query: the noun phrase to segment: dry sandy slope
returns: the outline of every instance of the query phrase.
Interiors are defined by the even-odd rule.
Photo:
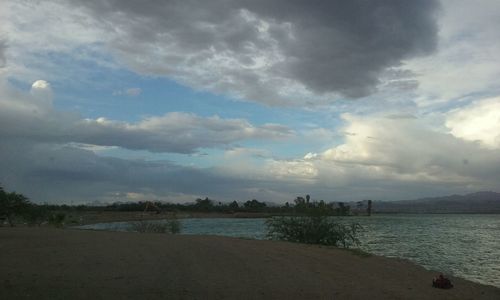
[[[65,230],[42,228],[0,228],[0,299],[248,299],[500,299],[500,289],[481,285],[459,279],[452,279],[456,287],[451,290],[440,290],[431,288],[430,283],[434,273],[404,261],[375,257],[362,257],[342,250],[281,242],[248,240],[205,236],[194,236]]]

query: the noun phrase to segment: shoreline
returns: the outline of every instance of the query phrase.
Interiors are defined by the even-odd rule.
[[[159,214],[153,212],[133,211],[89,211],[67,210],[55,211],[66,215],[66,225],[70,227],[95,224],[100,223],[125,222],[159,220],[173,218],[184,219],[191,218],[195,219],[229,218],[244,219],[251,218],[264,219],[276,216],[293,216],[293,214],[283,213],[279,214],[275,213],[251,212],[230,212],[226,213],[218,212],[196,212],[182,211],[176,212],[164,211]],[[462,214],[447,214],[407,213],[378,213],[374,212],[371,217],[384,216],[405,216],[412,215],[416,216],[423,215],[464,215]],[[370,218],[370,216],[362,215],[351,215],[347,216],[335,216],[343,218]],[[494,213],[490,214],[466,214],[469,215],[498,215]]]
[[[163,212],[159,214],[148,212],[140,212],[136,211],[128,212],[100,211],[94,212],[83,212],[61,211],[67,215],[68,219],[75,221],[67,225],[72,226],[87,225],[101,223],[124,222],[159,220],[175,217],[179,219],[194,218],[243,218],[241,219],[250,218],[268,218],[276,215],[275,214],[263,213],[248,213],[240,212],[232,213],[200,212]]]
[[[16,228],[4,228],[0,229],[1,250],[0,263],[2,267],[0,298],[43,299],[86,299],[90,298],[123,299],[131,298],[172,299],[332,299],[500,299],[500,289],[459,278],[450,277],[455,286],[452,290],[439,290],[431,287],[432,278],[438,274],[405,260],[388,258],[373,255],[365,256],[335,248],[275,241],[250,240],[213,236],[146,234],[127,232],[90,231],[86,230],[20,227]]]
[[[59,211],[62,213],[66,214],[68,220],[72,220],[67,225],[71,226],[86,225],[99,223],[126,222],[168,219],[169,218],[175,217],[179,219],[194,218],[251,218],[261,218],[263,219],[275,216],[287,216],[291,214],[278,214],[255,212],[237,212],[231,213],[209,212],[162,212],[158,214],[151,212],[132,211],[128,212],[124,211]],[[462,213],[458,214],[452,213],[441,214],[437,213],[433,214],[423,213],[389,213],[391,212],[378,213],[374,212],[371,217],[391,215],[392,216],[405,215],[462,215]],[[337,216],[342,218],[359,217],[368,217],[370,216],[358,215],[353,215],[351,216]],[[475,214],[469,213],[466,215],[498,215],[494,213],[486,214]]]
[[[345,248],[336,248],[332,246],[317,245],[317,246],[326,248],[331,247],[343,251],[348,251],[360,256],[377,256],[395,260],[404,261],[416,265],[436,274],[442,273],[442,271],[438,269],[433,269],[428,266],[420,264],[418,261],[414,261],[409,258],[402,257],[398,256],[389,256],[379,253],[373,253],[359,247]],[[203,236],[225,237],[240,239],[252,240],[277,241],[266,238],[261,238],[241,236],[220,234],[214,233],[185,233],[181,232],[176,235]],[[137,232],[132,230],[130,231],[122,229],[110,228],[82,228],[79,226],[75,226],[73,227],[67,227],[68,229],[81,230],[99,231],[110,232]],[[457,275],[453,276],[472,282],[488,286],[491,286],[496,288],[500,288],[500,285],[495,285],[490,282],[485,282],[480,280],[476,278],[468,278],[463,276]],[[109,222],[98,223],[101,224],[105,224]],[[307,245],[312,245],[310,244],[304,244]],[[202,219],[203,217],[198,218]]]

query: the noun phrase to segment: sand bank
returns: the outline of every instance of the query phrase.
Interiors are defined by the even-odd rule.
[[[448,291],[431,288],[431,281],[435,273],[405,261],[374,256],[368,257],[359,256],[345,250],[281,242],[236,239],[224,237],[106,232],[42,228],[0,228],[0,299],[335,299],[500,299],[500,289],[471,282],[457,278],[451,278],[456,287]]]

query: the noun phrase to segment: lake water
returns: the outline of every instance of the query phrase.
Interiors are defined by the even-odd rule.
[[[482,283],[500,287],[500,215],[375,215],[370,217],[344,217],[341,222],[359,222],[363,227],[363,231],[360,235],[361,244],[359,248],[368,252],[378,255],[408,259],[428,269],[435,270]],[[265,219],[252,219],[209,218],[205,219],[181,219],[182,229],[182,234],[218,235],[245,238],[264,239],[266,234]],[[128,230],[130,224],[126,222],[116,222],[87,225],[79,227],[85,229],[112,230]]]

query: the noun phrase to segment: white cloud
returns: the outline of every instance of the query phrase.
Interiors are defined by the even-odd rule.
[[[38,80],[29,93],[14,88],[5,81],[0,81],[0,138],[2,142],[0,149],[0,182],[7,188],[22,191],[36,201],[62,202],[71,199],[76,202],[127,200],[126,195],[140,195],[173,201],[185,201],[192,196],[208,195],[223,200],[236,199],[244,196],[243,191],[254,190],[264,180],[247,169],[252,164],[244,164],[245,157],[253,157],[257,160],[269,153],[256,149],[243,150],[240,146],[232,149],[225,158],[233,157],[233,168],[210,168],[202,169],[187,167],[164,161],[149,161],[98,156],[102,150],[117,146],[129,149],[141,149],[160,152],[193,153],[202,148],[224,148],[240,141],[251,139],[285,139],[294,134],[288,127],[272,123],[255,126],[243,119],[223,119],[217,116],[203,117],[190,113],[174,112],[159,116],[147,117],[136,123],[124,122],[104,118],[84,119],[77,113],[60,111],[44,100],[42,92],[50,90],[50,83]],[[273,187],[265,190],[275,193]],[[240,169],[234,167],[241,161]],[[258,194],[265,195],[267,191]]]
[[[474,98],[478,95],[494,96],[500,94],[500,85],[498,80],[500,73],[500,34],[497,29],[500,25],[500,2],[493,0],[472,1],[464,0],[444,0],[442,13],[439,19],[439,43],[438,50],[433,55],[405,61],[405,67],[416,73],[419,84],[417,103],[422,107],[430,107],[465,98]]]
[[[91,18],[84,14],[80,8],[69,9],[65,6],[63,1],[39,1],[22,0],[18,1],[3,1],[0,16],[3,24],[1,29],[9,47],[5,52],[6,66],[6,72],[9,76],[25,82],[31,82],[41,77],[51,81],[56,80],[63,80],[68,83],[74,81],[80,82],[89,80],[86,76],[90,70],[85,71],[81,67],[62,65],[60,59],[69,55],[76,60],[83,61],[90,61],[109,67],[115,67],[114,63],[102,59],[102,39],[106,39],[106,32],[98,25],[99,21]]]
[[[309,160],[314,159],[318,157],[318,155],[319,154],[310,152],[308,153],[304,156],[305,161],[306,160]]]
[[[0,91],[0,136],[4,138],[24,139],[55,143],[80,143],[101,146],[115,146],[135,150],[147,150],[154,152],[193,153],[202,148],[218,148],[226,146],[238,141],[252,139],[286,139],[294,134],[288,127],[276,124],[264,124],[260,126],[255,126],[243,119],[223,119],[217,116],[207,117],[201,117],[191,113],[172,112],[159,116],[148,117],[136,123],[123,122],[104,118],[90,119],[84,119],[74,113],[58,111],[52,107],[50,85],[45,81],[35,81],[30,95],[14,90],[5,83]]]
[[[142,89],[140,88],[129,88],[125,90],[125,92],[128,96],[132,96],[132,97],[140,95],[142,93]]]
[[[306,160],[277,160],[269,163],[269,167],[273,176],[277,179],[281,180],[304,181],[308,181],[317,179],[318,174],[318,170],[314,163],[310,162]]]
[[[129,88],[122,90],[114,91],[113,94],[112,92],[113,96],[119,96],[124,95],[132,97],[134,97],[138,96],[142,93],[142,89],[137,87],[136,87],[134,88]]]
[[[497,150],[484,149],[480,145],[425,126],[425,120],[415,118],[344,115],[345,126],[338,131],[344,132],[344,142],[323,152],[308,153],[302,158],[284,160],[276,159],[268,149],[236,147],[226,150],[215,167],[205,168],[186,167],[163,161],[150,161],[101,157],[95,149],[53,142],[45,136],[6,136],[1,132],[3,143],[0,149],[0,182],[10,188],[22,191],[38,201],[66,201],[70,198],[85,202],[90,200],[115,201],[128,199],[153,198],[174,201],[187,201],[199,196],[207,196],[220,200],[241,200],[255,198],[266,201],[279,202],[291,201],[297,195],[312,194],[315,199],[343,201],[366,199],[401,199],[485,190],[498,190],[500,174],[500,155]],[[170,129],[182,135],[189,133],[200,125],[208,128],[208,135],[218,128],[240,128],[241,122],[207,118],[201,118],[191,115],[177,114],[173,116],[131,124],[101,119],[89,122],[97,123],[109,130],[115,126],[128,133],[123,136],[131,139],[130,130],[153,131],[171,127],[165,124],[184,124]],[[188,132],[183,126],[192,127]],[[217,160],[216,155],[209,158]]]
[[[53,96],[53,92],[51,88],[51,86],[47,81],[43,80],[36,80],[32,85],[30,92],[34,99],[36,99],[38,105],[45,107],[45,109],[49,109],[52,105]]]
[[[499,185],[500,155],[497,151],[482,148],[477,143],[465,141],[445,132],[441,132],[426,126],[424,120],[413,118],[396,118],[392,117],[343,115],[346,125],[341,129],[345,134],[343,143],[318,154],[308,153],[301,159],[291,160],[276,160],[267,164],[271,174],[277,179],[302,181],[308,187],[318,193],[328,194],[328,191],[346,198],[358,199],[367,197],[406,198],[455,192],[462,193],[484,189],[497,190]]]
[[[500,149],[500,97],[492,98],[475,101],[469,105],[452,110],[447,116],[446,125],[454,136],[470,141],[477,141],[483,146],[492,149]]]
[[[345,115],[347,123],[345,131],[352,133],[345,138],[345,143],[326,151],[323,155],[323,159],[343,164],[355,164],[378,168],[390,174],[397,175],[413,175],[417,178],[424,173],[428,179],[446,182],[450,180],[480,180],[476,176],[484,170],[483,178],[488,178],[487,174],[493,171],[492,166],[500,162],[500,156],[496,152],[483,149],[476,144],[458,139],[447,133],[441,132],[426,126],[424,120],[414,119],[399,119],[379,117],[361,117]],[[469,161],[468,165],[464,167],[464,161]]]
[[[45,90],[50,89],[50,85],[47,81],[43,80],[36,80],[32,85],[32,89],[35,90]]]

